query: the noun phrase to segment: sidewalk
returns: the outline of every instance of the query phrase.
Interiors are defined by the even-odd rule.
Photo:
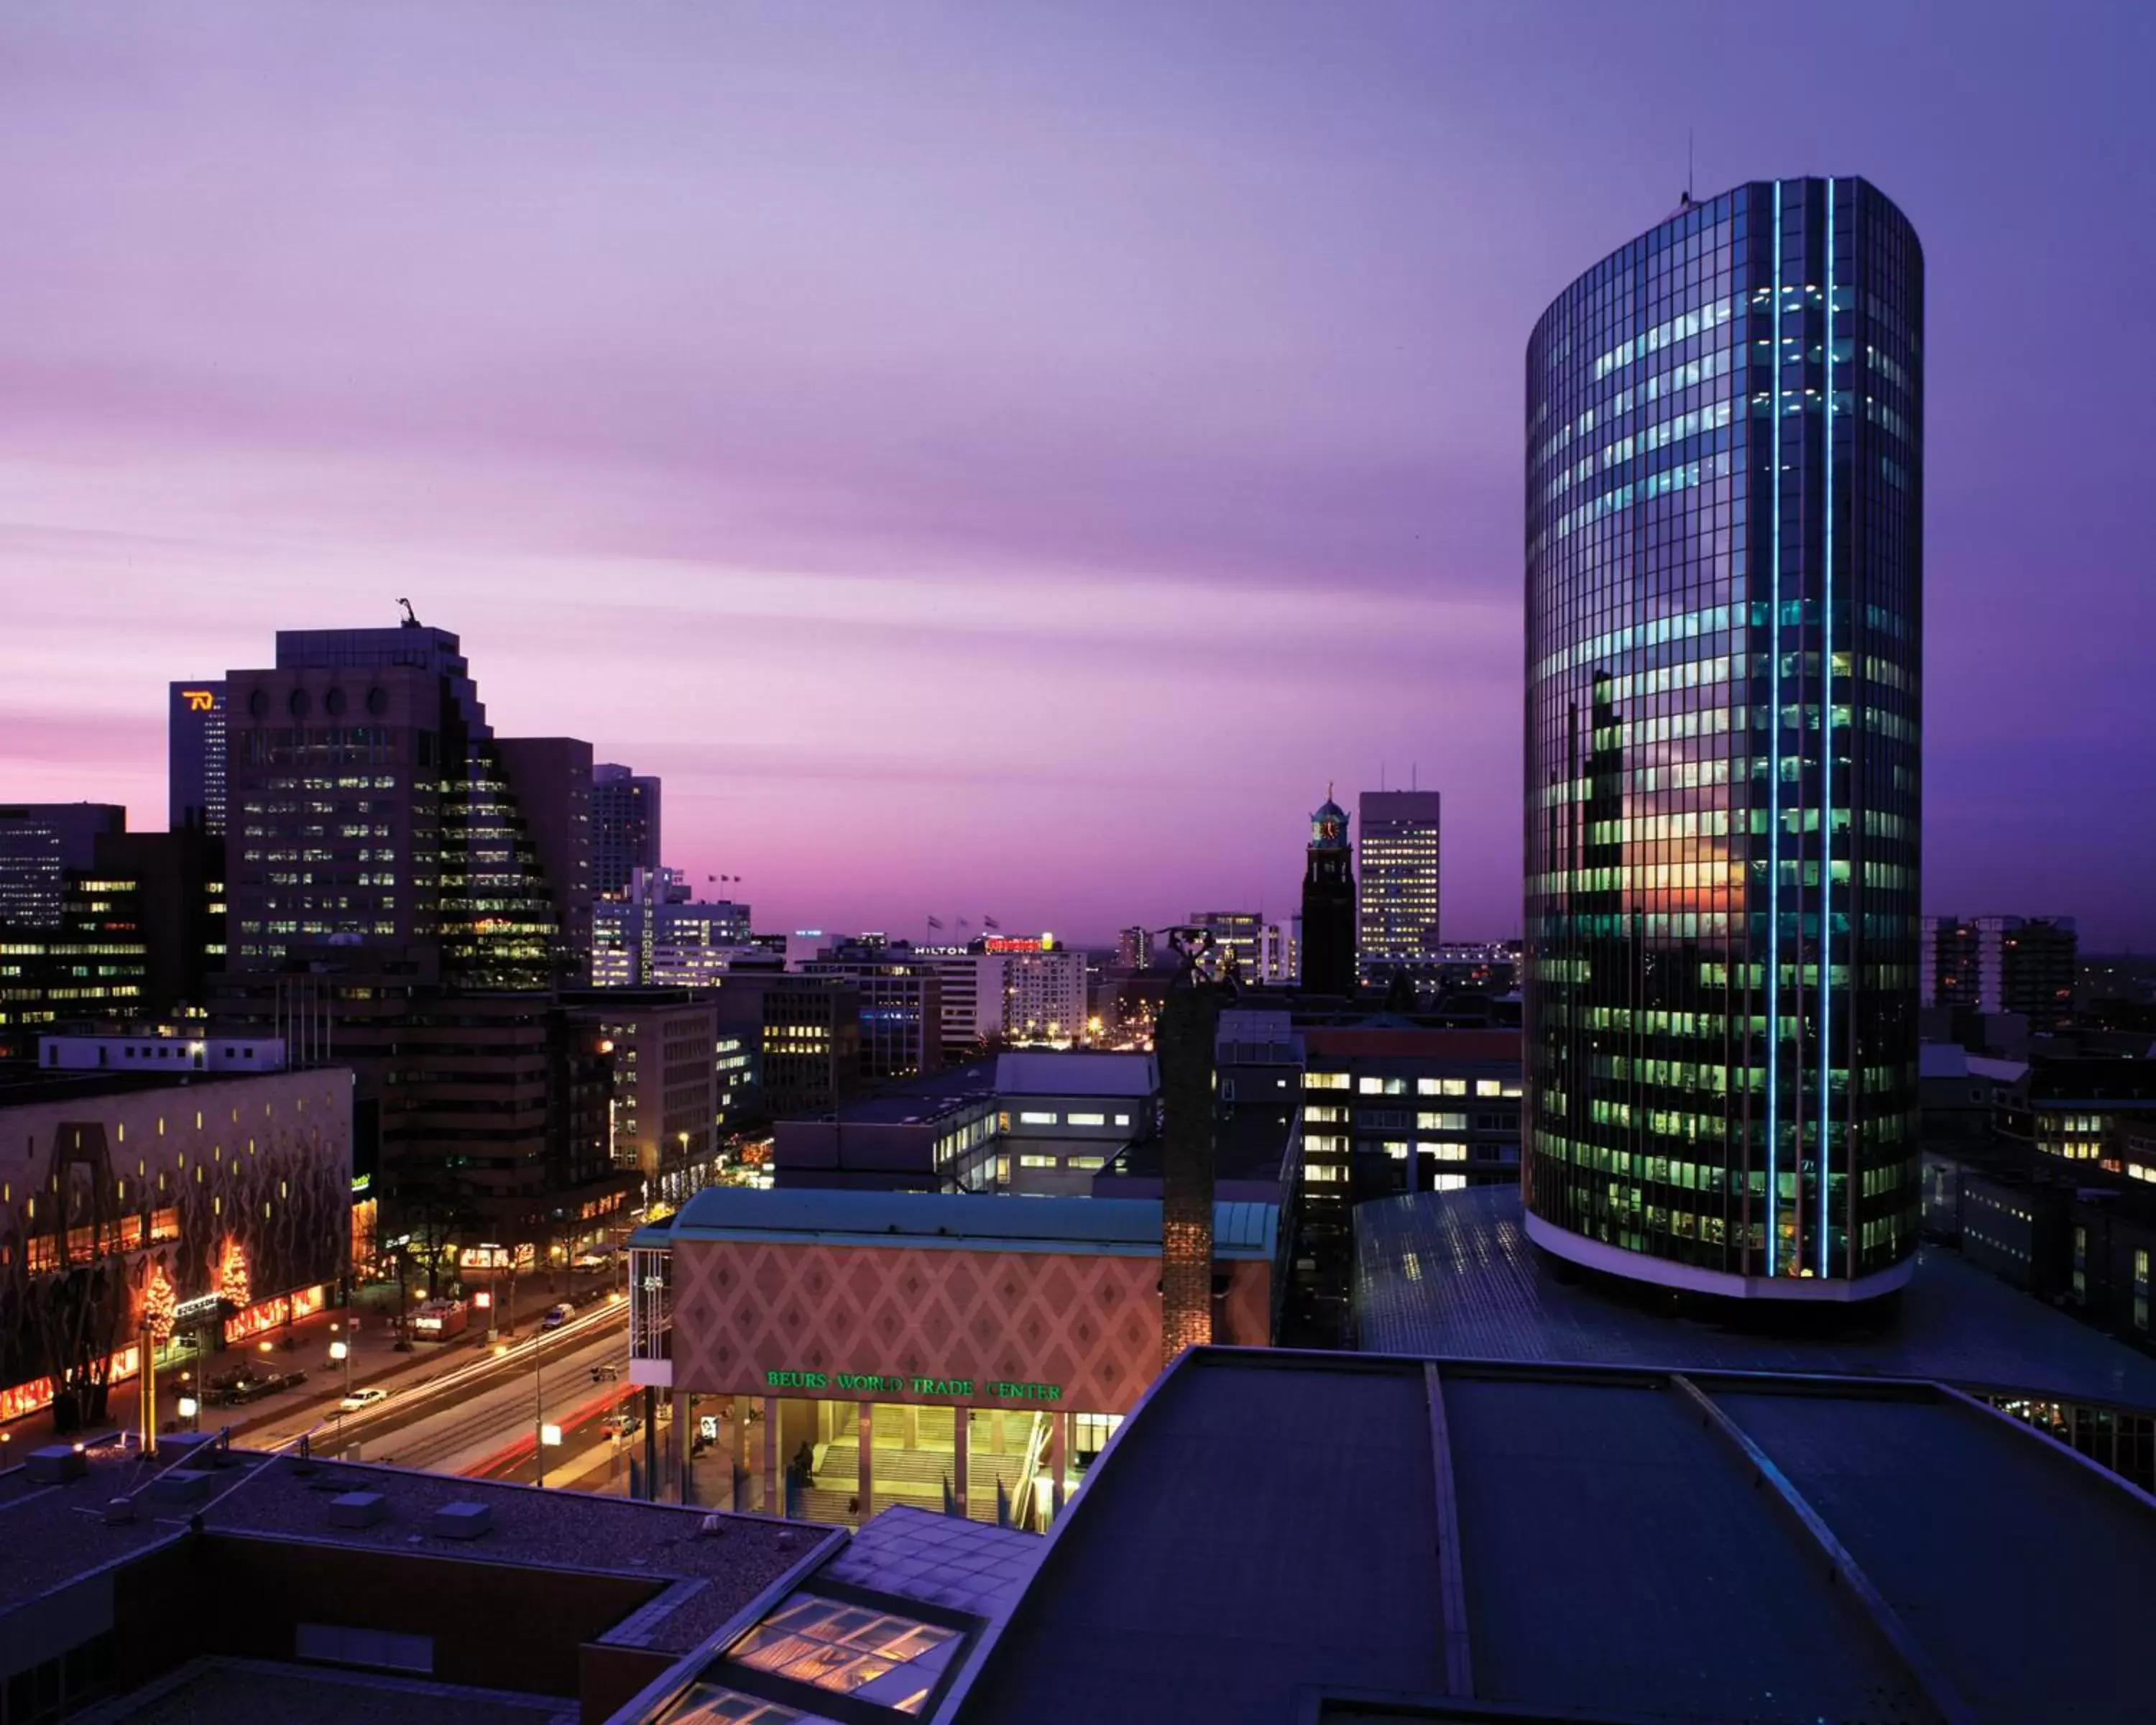
[[[182,1381],[182,1373],[221,1380],[256,1359],[271,1372],[305,1371],[305,1384],[236,1407],[203,1404],[195,1422],[205,1431],[229,1428],[234,1436],[346,1393],[346,1364],[329,1358],[331,1342],[346,1337],[345,1309],[328,1308],[264,1337],[161,1368],[158,1373],[159,1423],[167,1430],[177,1430],[179,1396],[199,1392],[199,1381]],[[470,1361],[487,1341],[486,1312],[473,1312],[464,1332],[447,1343],[413,1343],[408,1352],[397,1351],[393,1322],[398,1290],[389,1285],[362,1289],[352,1309],[349,1386],[400,1387]],[[552,1290],[542,1276],[519,1279],[513,1330],[519,1340],[535,1333],[546,1310],[563,1300],[587,1301],[613,1285],[605,1275],[564,1275]],[[8,1425],[1,1450],[19,1457],[55,1435],[49,1408]],[[138,1386],[132,1379],[110,1390],[107,1415],[89,1430],[133,1432],[138,1426]]]

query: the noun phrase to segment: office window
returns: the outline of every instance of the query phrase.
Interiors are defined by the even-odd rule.
[[[1057,1124],[1059,1117],[1055,1111],[1021,1111],[1019,1116],[1019,1124],[1035,1126]]]
[[[1106,1117],[1104,1113],[1092,1112],[1074,1112],[1067,1116],[1067,1123],[1074,1126],[1100,1127],[1106,1124]]]

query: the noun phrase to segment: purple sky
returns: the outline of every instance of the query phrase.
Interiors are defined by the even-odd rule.
[[[126,800],[137,824],[162,824],[165,681],[268,660],[275,628],[392,622],[398,594],[461,635],[504,732],[571,734],[665,780],[671,860],[743,877],[763,926],[918,927],[929,911],[1087,937],[1209,907],[1292,908],[1308,809],[1409,771],[1447,794],[1445,933],[1509,935],[1519,919],[1521,354],[1533,319],[1571,277],[1674,205],[1693,127],[1700,192],[1769,174],[1866,173],[1910,213],[1930,259],[1927,903],[1936,911],[2077,913],[2087,947],[2156,945],[2156,578],[2148,552],[2148,355],[2138,309],[2156,250],[2156,6],[1402,4],[547,5],[530,1],[97,6],[24,0],[0,26],[0,797]]]

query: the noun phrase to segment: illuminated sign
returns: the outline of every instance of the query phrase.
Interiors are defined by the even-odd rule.
[[[189,711],[210,711],[215,709],[216,699],[215,691],[206,690],[182,690],[181,694]]]
[[[175,1320],[182,1322],[192,1317],[203,1316],[216,1311],[220,1303],[220,1296],[214,1292],[197,1296],[178,1302],[174,1310]]]
[[[353,1196],[366,1195],[372,1189],[372,1173],[368,1173],[353,1176],[351,1181],[351,1191]]]
[[[984,944],[985,952],[993,954],[1012,954],[1055,950],[1054,935],[1045,932],[1040,936],[1015,937],[987,937]]]
[[[860,1394],[971,1397],[977,1395],[996,1400],[1061,1402],[1064,1390],[1060,1385],[1004,1380],[977,1381],[973,1378],[810,1371],[771,1370],[766,1373],[767,1387],[773,1389],[834,1390]]]

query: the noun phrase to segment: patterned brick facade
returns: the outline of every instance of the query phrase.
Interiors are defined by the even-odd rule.
[[[971,1381],[971,1393],[879,1393],[873,1399],[953,1405],[1017,1405],[1021,1399],[993,1393],[996,1383],[1056,1386],[1061,1408],[1087,1412],[1127,1412],[1162,1368],[1160,1266],[1158,1257],[692,1240],[678,1241],[673,1251],[673,1367],[675,1388],[699,1394],[771,1394],[771,1372],[831,1373],[829,1388],[780,1391],[849,1399],[863,1393],[836,1385],[837,1373]],[[1220,1341],[1260,1346],[1269,1342],[1271,1266],[1258,1261],[1233,1263]]]

